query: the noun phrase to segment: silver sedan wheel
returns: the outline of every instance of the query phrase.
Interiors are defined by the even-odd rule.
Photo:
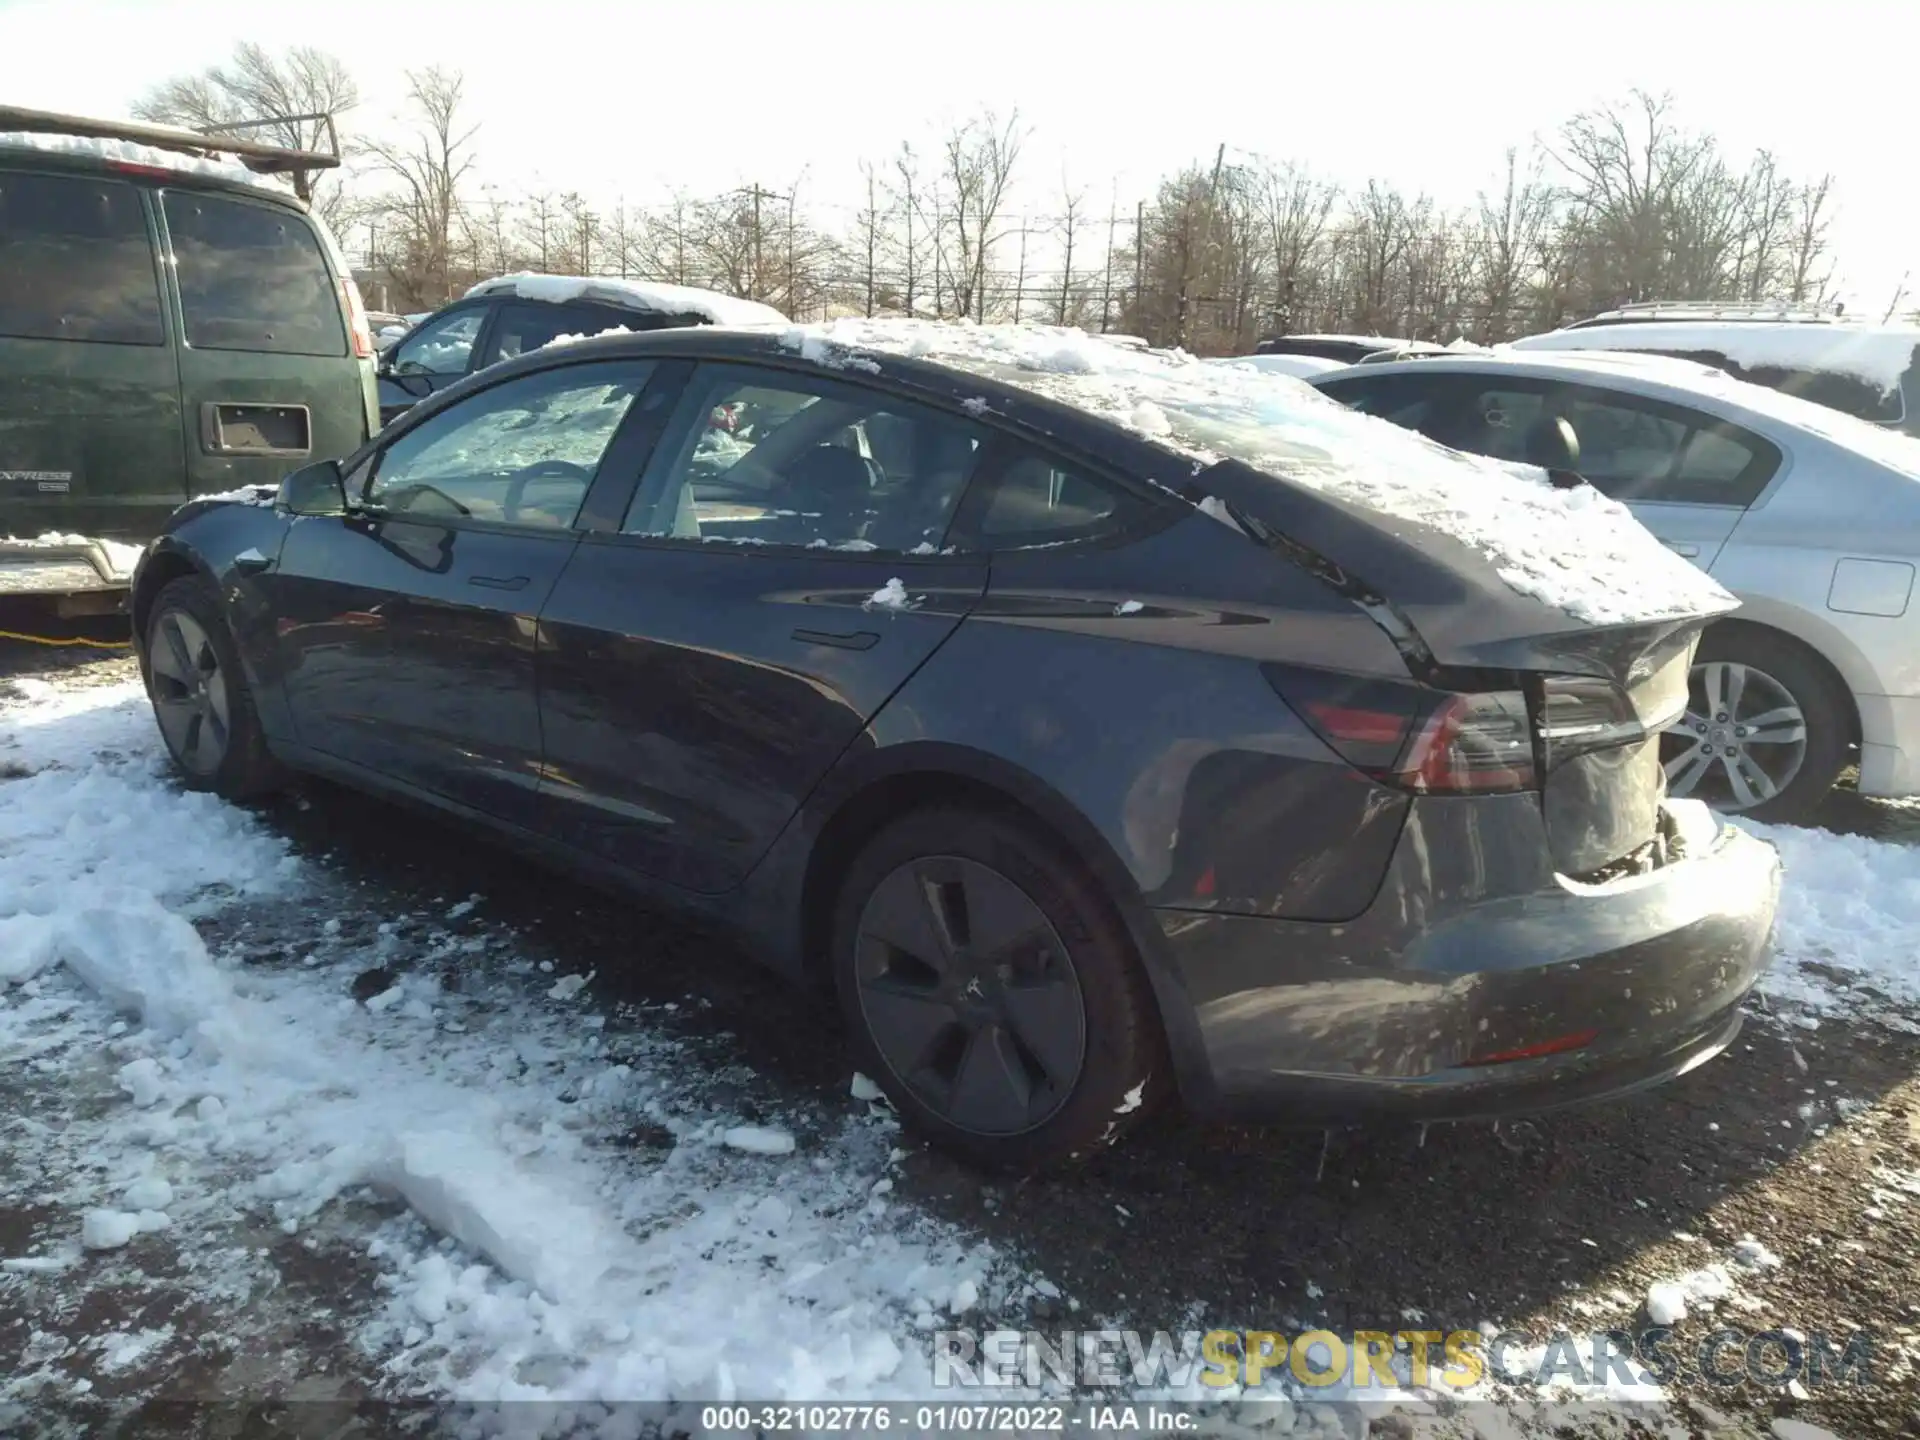
[[[151,631],[149,647],[150,693],[161,732],[175,761],[194,774],[205,778],[218,770],[227,753],[230,736],[230,712],[226,676],[205,628],[192,616],[180,610],[166,610],[156,620]]]
[[[1697,664],[1691,672],[1689,708],[1683,719],[1668,731],[1664,762],[1670,795],[1702,799],[1722,809],[1737,812],[1758,806],[1780,794],[1799,773],[1807,752],[1806,720],[1800,704],[1777,679],[1756,667],[1727,661]]]

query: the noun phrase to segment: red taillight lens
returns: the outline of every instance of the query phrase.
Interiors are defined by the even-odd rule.
[[[1345,761],[1377,780],[1420,793],[1494,793],[1528,789],[1536,784],[1531,727],[1525,697],[1517,691],[1463,693],[1433,690],[1419,685],[1271,664],[1263,668],[1273,686]]]
[[[361,359],[369,358],[375,353],[369,321],[357,284],[349,275],[341,280],[341,291],[347,310],[354,355]]]

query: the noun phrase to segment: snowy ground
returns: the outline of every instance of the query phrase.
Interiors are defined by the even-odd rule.
[[[1836,820],[1876,835],[1770,830],[1790,869],[1769,996],[1734,1053],[1650,1097],[1525,1124],[1335,1138],[1192,1127],[1170,1118],[1081,1175],[1023,1185],[990,1184],[905,1140],[882,1108],[856,1097],[830,1019],[707,940],[541,875],[451,829],[324,787],[247,812],[175,788],[124,660],[0,679],[0,1350],[0,1433],[14,1407],[152,1396],[597,1401],[934,1396],[928,1335],[945,1324],[1193,1328],[1629,1326],[1687,1311],[1685,1324],[1875,1329],[1908,1386],[1920,1319],[1910,1288],[1920,1257],[1920,970],[1909,940],[1920,919],[1920,815],[1843,799]],[[1372,1418],[1380,1433],[1620,1433],[1598,1404],[1553,1411],[1508,1398],[1496,1408]],[[1777,1395],[1679,1387],[1649,1422],[1700,1429],[1699,1398],[1761,1434]],[[1876,1396],[1818,1403],[1807,1413],[1864,1434],[1889,1402]],[[1354,1436],[1368,1420],[1346,1402],[1303,1408],[1299,1425]]]

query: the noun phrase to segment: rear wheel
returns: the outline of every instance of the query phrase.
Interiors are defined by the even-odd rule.
[[[239,657],[223,618],[220,598],[209,582],[197,576],[183,576],[168,583],[154,599],[147,627],[144,677],[162,737],[187,787],[238,799],[274,788],[282,775],[268,753]]]
[[[979,810],[942,808],[913,813],[875,835],[850,868],[836,906],[833,946],[837,990],[860,1058],[909,1123],[937,1143],[984,1167],[1029,1170],[1080,1158],[1115,1141],[1144,1113],[1166,1068],[1151,993],[1128,938],[1095,882],[1049,838],[1019,820]]]
[[[1772,823],[1803,823],[1831,789],[1847,761],[1852,739],[1847,696],[1818,658],[1792,640],[1744,625],[1711,628],[1702,640],[1691,676],[1688,711],[1668,733],[1662,751],[1670,795],[1704,800],[1717,809]]]

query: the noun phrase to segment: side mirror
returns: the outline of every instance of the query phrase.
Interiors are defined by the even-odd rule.
[[[308,465],[292,472],[282,480],[277,501],[294,515],[315,516],[336,516],[345,514],[347,508],[343,473],[337,460],[330,459]]]

